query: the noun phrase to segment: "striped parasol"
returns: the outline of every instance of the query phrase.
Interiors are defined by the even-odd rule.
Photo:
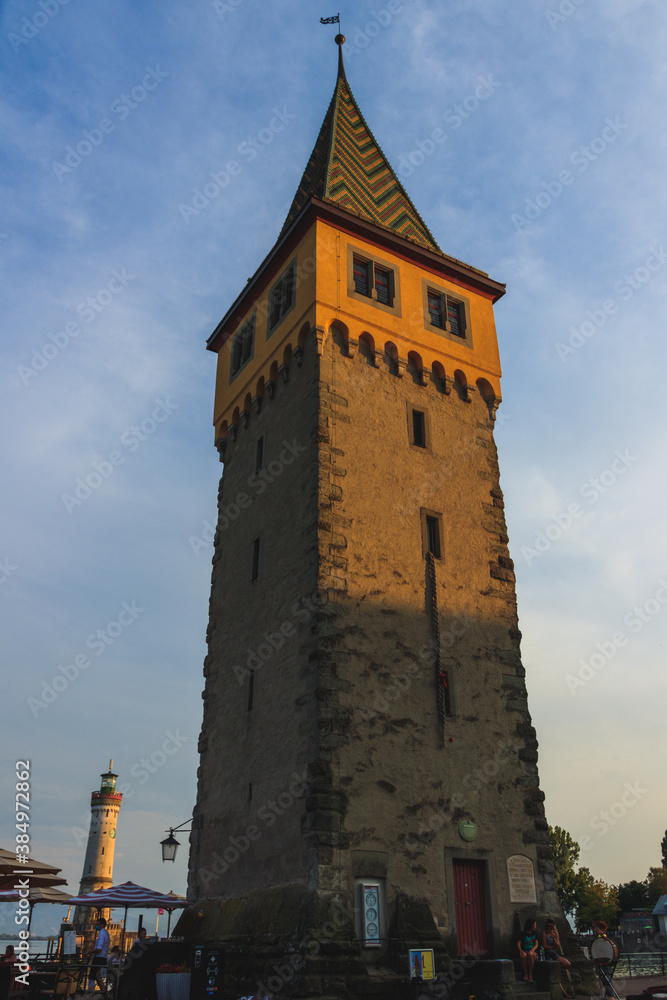
[[[72,897],[69,901],[70,905],[77,906],[104,908],[122,907],[126,908],[176,908],[188,906],[187,900],[174,894],[166,894],[136,884],[129,881],[119,885],[100,889],[84,895]]]
[[[117,886],[99,889],[93,892],[72,898],[68,901],[71,906],[95,907],[101,909],[120,907],[125,908],[125,915],[123,923],[123,941],[128,908],[143,908],[150,909],[161,908],[166,909],[170,912],[174,909],[187,907],[189,904],[185,898],[172,893],[165,894],[136,884],[130,881]]]

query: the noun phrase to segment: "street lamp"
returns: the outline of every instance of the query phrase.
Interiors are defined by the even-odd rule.
[[[174,837],[174,832],[182,830],[193,821],[190,819],[185,821],[177,827],[169,829],[169,836],[161,841],[162,857],[163,862],[168,861],[174,862],[178,847],[180,846],[180,842]]]

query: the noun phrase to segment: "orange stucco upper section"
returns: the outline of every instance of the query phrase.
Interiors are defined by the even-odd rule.
[[[450,379],[459,371],[472,386],[481,378],[488,382],[494,395],[500,397],[500,365],[491,293],[478,290],[472,269],[469,284],[464,273],[452,277],[445,258],[420,259],[413,246],[387,245],[354,231],[353,225],[348,232],[320,218],[315,218],[296,243],[292,242],[252,282],[233,317],[229,317],[220,331],[226,342],[219,348],[214,415],[216,437],[226,437],[229,424],[238,422],[240,412],[250,408],[252,398],[263,396],[265,384],[272,378],[276,379],[281,365],[289,362],[292,352],[305,343],[314,327],[329,335],[332,325],[337,325],[355,342],[364,334],[371,337],[376,351],[383,351],[387,342],[395,347],[399,358],[407,361],[410,351],[415,353],[429,372],[437,361]],[[352,255],[362,257],[394,273],[394,299],[391,308],[355,292],[352,274]],[[465,340],[431,327],[426,301],[427,287],[449,294],[464,306],[466,321]],[[297,270],[294,303],[282,321],[269,332],[269,303],[272,286],[293,263]],[[255,328],[252,355],[231,379],[232,344],[234,336],[254,314]]]
[[[360,238],[339,231],[320,220],[317,227],[317,324],[327,329],[336,320],[345,324],[356,341],[364,331],[373,337],[376,349],[382,349],[388,340],[395,345],[401,358],[407,358],[409,352],[418,352],[424,365],[430,370],[434,361],[440,361],[449,377],[457,369],[462,370],[471,385],[480,377],[486,378],[499,396],[500,365],[492,303],[490,299],[431,269]],[[459,301],[467,301],[469,309],[469,336],[464,340],[439,333],[429,327],[424,294],[424,286],[450,293]],[[363,296],[355,295],[350,270],[350,261],[353,254],[378,262],[392,270],[395,277],[395,295],[393,308],[384,307]]]
[[[279,367],[298,345],[300,331],[311,330],[315,323],[316,259],[316,228],[313,224],[295,246],[286,248],[286,252],[277,257],[268,274],[263,277],[261,288],[259,281],[254,282],[255,288],[248,288],[249,294],[240,311],[234,319],[230,334],[218,352],[214,413],[216,437],[226,437],[226,426],[238,419],[234,412],[243,410],[248,397],[263,395],[263,386],[271,377],[272,366]],[[296,281],[294,306],[268,337],[269,297],[273,284],[296,259]],[[236,331],[240,330],[254,312],[256,318],[253,351],[252,357],[231,380],[232,344]]]

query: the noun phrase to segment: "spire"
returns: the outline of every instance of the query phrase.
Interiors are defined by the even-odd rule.
[[[330,201],[347,211],[437,253],[441,251],[388,162],[366,123],[353,96],[346,77],[343,59],[344,35],[338,34],[335,40],[339,48],[337,80],[333,96],[283,228],[284,233],[312,197]]]
[[[346,81],[346,77],[343,59],[343,49],[342,47],[345,41],[345,36],[339,33],[335,37],[335,41],[339,48],[338,57],[338,70],[337,81],[342,79]]]

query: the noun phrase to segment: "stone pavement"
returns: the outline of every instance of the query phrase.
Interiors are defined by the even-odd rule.
[[[615,977],[613,981],[617,993],[623,998],[629,995],[639,995],[647,988],[655,987],[664,985],[667,994],[667,976],[639,976],[635,977]]]

